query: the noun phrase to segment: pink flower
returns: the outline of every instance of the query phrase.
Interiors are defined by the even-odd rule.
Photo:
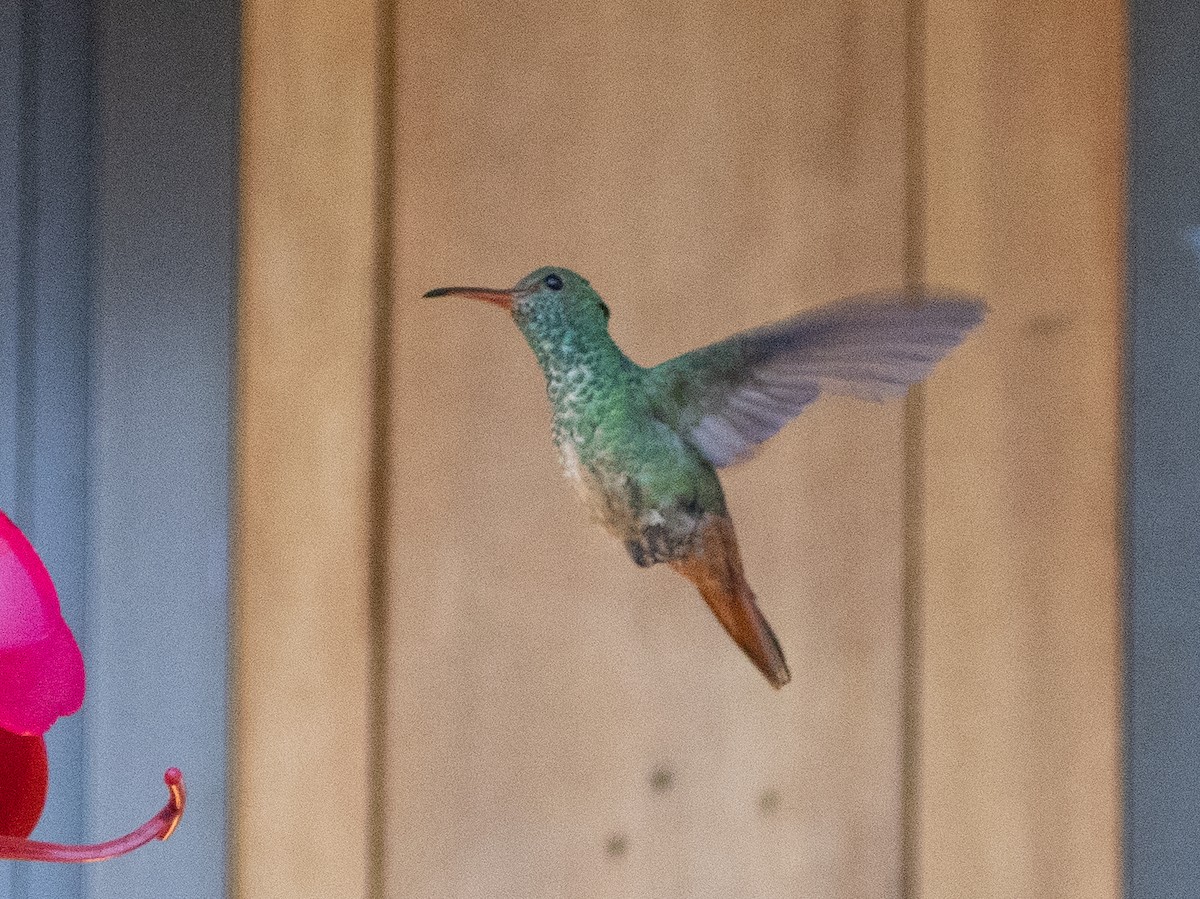
[[[0,512],[0,728],[16,734],[42,735],[58,717],[72,714],[80,708],[84,696],[85,676],[82,656],[73,635],[62,616],[57,594],[49,575],[33,547],[7,516]]]
[[[48,790],[48,766],[43,734],[59,717],[72,714],[81,707],[85,684],[83,660],[78,645],[63,618],[55,588],[41,560],[22,532],[0,511],[0,859],[71,862],[95,861],[122,855],[154,839],[166,840],[177,826],[186,801],[181,773],[173,767],[164,775],[170,798],[159,813],[128,835],[106,843],[89,846],[69,846],[27,840],[40,817]]]

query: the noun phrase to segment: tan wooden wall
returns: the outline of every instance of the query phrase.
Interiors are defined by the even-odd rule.
[[[248,0],[245,6],[233,889],[238,897],[1105,897],[1119,894],[1120,633],[1117,546],[1125,12],[1118,3],[850,0],[780,3],[407,2],[389,6]],[[615,337],[637,360],[650,363],[739,329],[847,294],[920,280],[985,294],[993,310],[987,326],[906,408],[825,399],[726,481],[749,573],[792,663],[794,683],[776,694],[729,643],[688,585],[666,570],[642,571],[586,519],[556,470],[541,379],[519,334],[496,309],[419,295],[447,283],[508,285],[544,262],[581,270],[610,301]]]

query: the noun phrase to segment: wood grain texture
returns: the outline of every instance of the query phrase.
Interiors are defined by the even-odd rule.
[[[925,26],[926,260],[929,281],[986,295],[993,311],[984,330],[929,387],[926,477],[925,660],[921,773],[920,895],[924,897],[1104,897],[1120,895],[1121,689],[1120,481],[1121,343],[1123,293],[1124,3],[932,0]]]
[[[751,583],[788,652],[794,683],[776,694],[730,642],[688,583],[666,570],[639,571],[607,536],[590,526],[557,472],[541,376],[512,322],[484,305],[418,299],[424,290],[454,282],[508,286],[541,263],[564,264],[587,275],[613,308],[613,334],[635,359],[647,363],[846,293],[899,284],[903,273],[903,25],[901,4],[892,2],[611,5],[568,2],[449,4],[421,0],[400,5],[397,214],[392,597],[386,883],[389,897],[578,896],[889,896],[898,893],[901,508],[901,407],[825,400],[726,481]]]
[[[239,898],[365,896],[368,714],[367,583],[373,244],[372,177],[375,160],[373,5],[365,1],[326,5],[252,0],[244,6],[244,54],[239,385],[236,604],[235,768],[233,890]]]

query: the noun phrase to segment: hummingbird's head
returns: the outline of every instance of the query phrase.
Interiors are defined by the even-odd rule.
[[[463,296],[492,303],[510,312],[515,322],[532,344],[563,338],[569,334],[590,335],[598,332],[607,334],[609,309],[587,280],[569,269],[549,265],[531,272],[510,289],[459,287],[439,288],[426,293],[424,297]]]

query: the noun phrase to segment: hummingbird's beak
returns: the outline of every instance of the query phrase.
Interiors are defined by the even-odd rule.
[[[433,298],[447,296],[462,296],[495,304],[505,310],[511,312],[515,291],[469,287],[446,287],[431,290],[424,294],[424,298]]]

